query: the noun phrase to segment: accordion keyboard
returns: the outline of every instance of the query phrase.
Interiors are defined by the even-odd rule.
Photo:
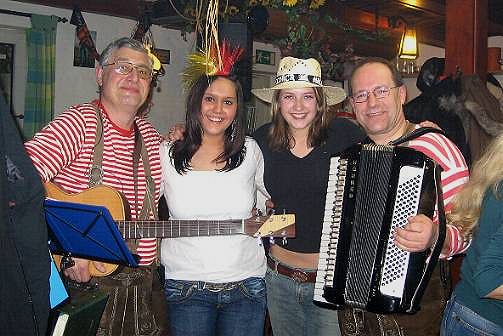
[[[335,268],[337,246],[339,238],[338,237],[341,219],[341,207],[343,199],[344,187],[347,169],[347,160],[341,160],[338,156],[331,159],[327,189],[327,193],[325,205],[325,211],[320,246],[320,254],[316,281],[313,300],[327,304],[332,304],[323,298],[324,288],[327,285],[332,286],[333,282]]]

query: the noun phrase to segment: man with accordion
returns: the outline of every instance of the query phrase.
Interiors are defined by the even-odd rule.
[[[321,257],[324,244],[323,233],[320,255],[319,279],[323,278],[323,294],[315,293],[315,300],[344,309],[339,311],[339,319],[342,335],[438,335],[443,308],[450,293],[447,263],[443,260],[466,250],[470,242],[464,241],[458,229],[450,225],[445,226],[443,210],[450,212],[452,198],[468,180],[469,172],[462,154],[452,141],[436,130],[422,128],[406,120],[402,106],[406,99],[406,88],[396,68],[386,60],[378,58],[363,59],[354,69],[350,81],[350,100],[357,120],[368,136],[366,143],[344,152],[335,164],[339,170],[341,164],[355,165],[344,169],[344,174],[338,174],[340,185],[352,176],[359,176],[340,195],[344,194],[343,206],[334,205],[343,213],[354,209],[355,215],[348,221],[352,224],[333,224],[336,213],[325,214],[330,224],[331,235],[327,247],[332,253],[327,259]],[[437,196],[428,217],[423,213],[421,203],[415,215],[404,215],[403,225],[395,225],[393,218],[383,210],[382,216],[390,222],[389,240],[381,231],[372,236],[372,229],[366,225],[370,217],[375,217],[379,207],[373,199],[367,204],[362,198],[378,198],[379,183],[386,188],[390,187],[388,180],[380,183],[383,174],[374,168],[365,168],[364,150],[373,155],[391,149],[391,154],[383,154],[394,160],[403,152],[406,157],[417,154],[425,158],[425,170],[438,170],[436,178],[430,187]],[[403,270],[397,272],[397,261],[376,272],[377,263],[368,262],[368,273],[365,269],[365,263],[355,257],[359,254],[372,254],[365,251],[366,247],[348,247],[360,234],[363,244],[375,245],[376,250],[381,250],[384,256],[369,258],[380,259],[383,264],[389,249],[399,250],[394,254],[403,255],[409,262],[420,255],[426,266],[431,259],[440,257],[440,261],[435,268],[435,259],[431,264],[431,278],[429,283],[422,266],[409,271],[409,276],[402,283],[403,296],[396,295],[396,302],[386,302],[386,296],[371,299],[376,292],[397,290],[392,288],[385,289],[382,280],[386,272],[391,273],[389,283],[393,283]],[[355,279],[352,286],[350,278],[360,276],[351,273],[356,273],[363,272],[362,278],[371,279],[366,289],[361,288],[362,279]],[[368,184],[366,193],[360,186],[364,169],[368,170]],[[363,229],[358,234],[358,212],[364,213],[360,216]],[[327,208],[331,207],[329,199],[330,180],[327,192]],[[360,161],[349,157],[357,151]],[[403,193],[407,197],[413,192],[407,188]],[[410,288],[422,282],[423,289]],[[344,233],[344,225],[350,227],[350,233]],[[349,250],[346,254],[338,255],[343,248]],[[339,268],[344,268],[347,273],[341,276]],[[423,195],[417,195],[418,203],[422,202]],[[427,162],[432,162],[434,168],[428,168]],[[320,269],[326,269],[328,273],[320,274]],[[397,169],[390,167],[390,176]],[[407,214],[408,208],[397,211]],[[422,295],[423,299],[419,310],[419,300]],[[372,206],[376,206],[376,211],[368,209]],[[354,200],[353,206],[346,198]],[[329,266],[323,266],[325,259]],[[366,297],[363,303],[359,297]],[[385,247],[387,240],[391,246]],[[374,272],[378,275],[366,275]],[[345,287],[340,290],[334,287]],[[445,234],[445,242],[441,244]],[[343,285],[341,279],[347,282]]]

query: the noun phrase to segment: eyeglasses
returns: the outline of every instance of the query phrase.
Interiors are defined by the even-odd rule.
[[[357,103],[362,103],[367,101],[370,95],[370,93],[374,93],[373,94],[376,99],[382,99],[388,96],[389,96],[391,89],[397,88],[401,86],[397,86],[388,88],[387,86],[379,86],[374,88],[370,91],[366,90],[359,91],[352,95],[352,99]]]
[[[127,61],[117,61],[112,63],[104,64],[103,67],[108,66],[113,66],[113,70],[118,74],[123,75],[127,75],[131,73],[135,69],[137,72],[139,78],[144,80],[148,80],[152,79],[153,71],[149,68],[145,66],[139,65],[135,65],[134,63]]]

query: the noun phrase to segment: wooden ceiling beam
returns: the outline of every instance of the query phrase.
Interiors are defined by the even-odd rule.
[[[68,9],[72,9],[74,5],[78,5],[82,11],[99,14],[127,18],[135,20],[138,18],[140,11],[145,2],[141,0],[109,0],[105,1],[99,0],[88,0],[84,1],[74,0],[20,0],[22,2]],[[329,11],[341,21],[346,23],[355,28],[371,31],[375,30],[376,24],[375,14],[371,12],[352,8],[332,2],[330,4]],[[435,1],[429,0],[392,0],[393,3],[422,12],[437,16],[440,23],[445,25],[445,19],[446,11],[445,6]],[[438,37],[434,30],[428,29],[423,29],[419,28],[418,30],[418,38],[421,43],[430,44],[441,47],[445,46],[443,35]],[[499,36],[503,35],[503,25],[489,22],[488,31],[488,36]],[[389,29],[386,16],[380,15],[376,26],[380,29]],[[416,23],[417,27],[425,26],[422,21]],[[428,18],[425,22],[434,23]]]
[[[485,81],[487,69],[487,35],[488,25],[487,21],[488,13],[488,0],[447,0],[446,41],[445,59],[446,57],[445,74],[455,73],[458,67],[465,74],[477,74]]]
[[[109,0],[105,1],[99,0],[92,0],[80,1],[76,0],[72,1],[66,0],[23,0],[21,2],[68,9],[73,9],[74,6],[78,6],[83,12],[87,12],[105,15],[127,18],[136,20],[138,17],[144,2],[140,0],[128,0],[127,2],[123,0]]]
[[[429,0],[394,0],[394,2],[408,8],[437,15],[443,17],[445,16],[445,6],[437,2]]]

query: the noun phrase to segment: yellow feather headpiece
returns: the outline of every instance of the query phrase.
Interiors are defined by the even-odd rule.
[[[231,72],[234,65],[242,54],[244,50],[239,47],[232,49],[229,43],[225,41],[219,47],[218,28],[218,16],[219,0],[209,0],[207,8],[203,42],[201,51],[197,51],[187,56],[187,65],[182,74],[182,81],[185,89],[188,91],[201,76],[208,76],[219,75],[228,76]],[[196,17],[196,27],[203,27],[200,23],[204,6],[197,6],[198,10]],[[198,30],[196,33],[204,33]]]
[[[233,67],[245,50],[239,47],[231,48],[228,42],[225,40],[219,48],[213,48],[206,51],[199,51],[188,55],[187,60],[187,65],[182,74],[182,81],[186,90],[189,90],[201,76],[212,76],[216,75],[227,76],[231,74]]]

